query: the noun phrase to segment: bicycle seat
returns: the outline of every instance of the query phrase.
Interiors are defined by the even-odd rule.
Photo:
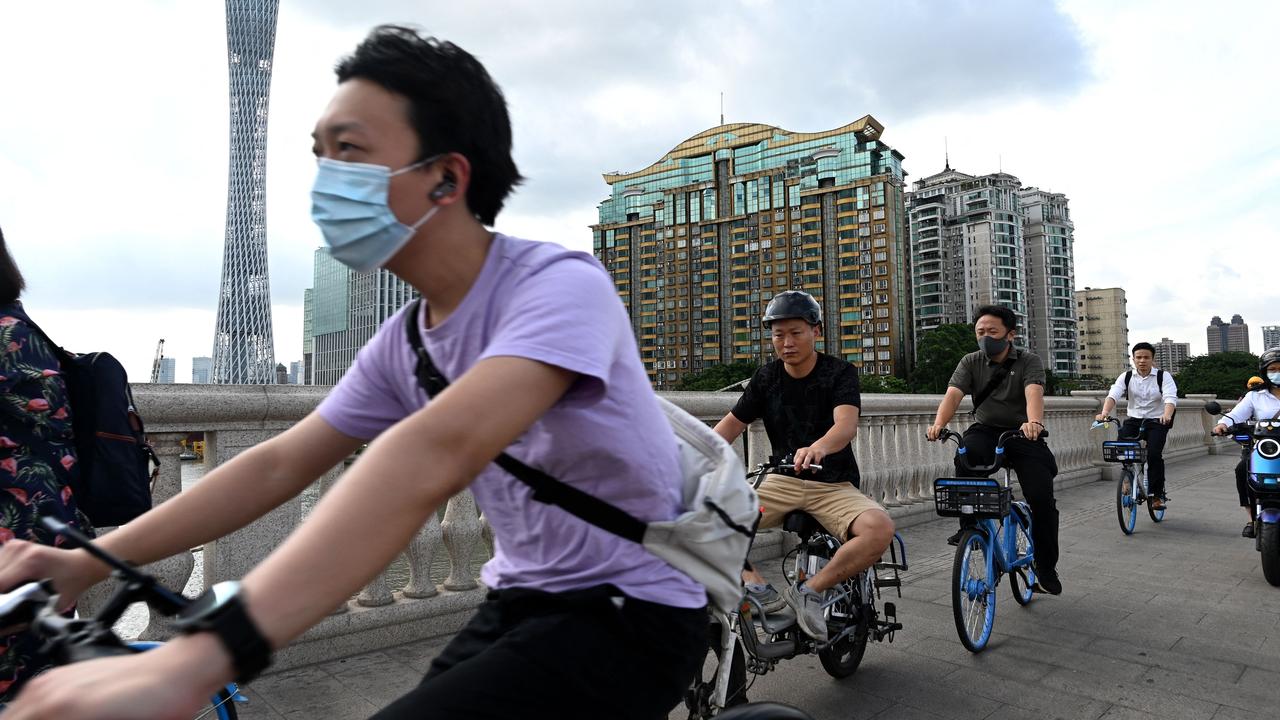
[[[784,530],[795,533],[800,536],[802,540],[807,539],[819,531],[826,531],[820,523],[810,514],[802,510],[793,510],[785,515],[782,522],[782,526]]]

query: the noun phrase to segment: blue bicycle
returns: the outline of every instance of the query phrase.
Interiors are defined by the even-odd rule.
[[[1103,442],[1103,461],[1122,464],[1122,470],[1117,484],[1116,501],[1117,520],[1124,535],[1131,535],[1135,530],[1138,507],[1145,504],[1152,521],[1158,523],[1165,519],[1166,507],[1156,508],[1149,494],[1149,482],[1146,470],[1147,449],[1146,440],[1147,422],[1156,422],[1152,419],[1143,419],[1140,424],[1137,437]],[[1103,420],[1094,422],[1090,428],[1109,428],[1112,422],[1121,422],[1113,417],[1108,416]]]
[[[969,464],[961,434],[945,429],[938,440],[956,440],[958,463],[979,477],[935,479],[934,486],[936,510],[939,516],[960,518],[961,526],[953,567],[952,584],[952,607],[957,632],[964,648],[974,653],[982,651],[989,641],[995,621],[997,589],[1002,576],[1008,573],[1015,602],[1024,606],[1033,600],[1036,580],[1034,568],[1034,545],[1031,538],[1031,512],[1025,501],[1012,501],[1009,469],[1005,468],[1004,484],[988,477],[1003,466],[1005,444],[1010,439],[1023,437],[1018,430],[1004,432],[998,439],[993,464],[975,467]]]

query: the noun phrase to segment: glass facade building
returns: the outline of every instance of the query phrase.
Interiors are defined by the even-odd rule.
[[[353,271],[332,258],[324,249],[317,249],[314,256],[313,288],[309,292],[310,301],[304,309],[310,316],[310,366],[308,384],[335,385],[351,365],[357,353],[373,336],[384,321],[419,294],[410,285],[384,269],[362,273]]]
[[[762,124],[730,124],[713,127],[679,144],[654,164],[637,172],[604,174],[612,193],[599,205],[599,222],[592,226],[595,254],[608,269],[628,311],[650,379],[658,389],[670,388],[683,376],[720,363],[771,360],[774,354],[760,323],[765,303],[778,291],[802,289],[816,296],[825,311],[822,350],[859,364],[865,374],[906,375],[910,328],[906,279],[902,155],[879,140],[884,127],[869,115],[845,126],[820,133],[794,133]]]

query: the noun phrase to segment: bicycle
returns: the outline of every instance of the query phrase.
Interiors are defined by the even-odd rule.
[[[1010,439],[1023,437],[1018,430],[1009,431],[1000,435],[995,450],[995,459],[990,466],[974,467],[968,464],[962,436],[954,431],[943,430],[938,441],[956,440],[959,463],[981,477],[939,478],[934,481],[935,506],[938,516],[961,518],[961,528],[953,565],[952,586],[953,615],[958,635],[965,648],[973,653],[981,652],[989,642],[996,615],[996,591],[1002,576],[1008,574],[1015,601],[1023,607],[1033,600],[1036,578],[1034,567],[1034,544],[1031,537],[1032,520],[1029,507],[1024,501],[1012,501],[1010,470],[1005,468],[1004,486],[988,477],[1003,466],[1005,444]]]
[[[1149,493],[1149,481],[1146,471],[1146,427],[1150,419],[1143,419],[1140,424],[1137,439],[1103,441],[1103,461],[1122,463],[1121,475],[1117,483],[1116,502],[1117,519],[1124,534],[1131,535],[1135,530],[1138,507],[1145,504],[1152,521],[1158,523],[1164,519],[1166,508],[1155,508]],[[1115,417],[1107,416],[1101,421],[1095,421],[1090,428],[1109,427],[1112,422],[1120,423]]]
[[[729,615],[712,610],[709,653],[714,656],[710,674],[699,673],[685,698],[690,720],[700,720],[718,715],[729,706],[744,701],[747,691],[746,672],[758,677],[774,669],[779,661],[816,652],[825,671],[834,678],[850,677],[860,665],[869,639],[892,641],[895,632],[903,627],[897,620],[895,603],[884,602],[883,613],[875,607],[882,588],[895,587],[901,598],[901,580],[899,573],[907,570],[904,540],[896,533],[889,550],[890,562],[880,562],[830,588],[823,596],[830,640],[819,644],[800,630],[793,608],[766,614],[756,599],[746,596],[737,611]],[[788,582],[798,582],[817,573],[843,544],[804,510],[795,510],[783,518],[782,528],[800,536],[800,543],[782,559],[783,573]],[[757,489],[769,472],[796,470],[789,458],[759,464],[747,477]],[[821,465],[809,465],[810,469],[821,470]]]
[[[174,616],[192,601],[159,584],[157,580],[104,551],[78,530],[52,518],[41,518],[45,527],[69,541],[63,547],[82,547],[93,556],[114,568],[112,575],[120,584],[103,608],[93,618],[67,618],[57,611],[59,599],[50,581],[45,580],[29,582],[9,592],[0,594],[0,627],[9,632],[26,630],[44,640],[43,650],[56,667],[86,660],[147,651],[161,645],[157,642],[124,642],[111,629],[133,602],[144,602],[162,614]],[[215,718],[219,720],[237,720],[235,704],[248,702],[233,682],[219,690],[196,718]]]

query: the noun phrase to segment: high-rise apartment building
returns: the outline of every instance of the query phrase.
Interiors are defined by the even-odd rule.
[[[1212,354],[1226,351],[1235,351],[1250,352],[1248,326],[1243,320],[1241,315],[1234,314],[1230,323],[1224,323],[1219,316],[1213,316],[1206,330],[1207,334],[1208,353]]]
[[[1130,354],[1127,321],[1127,302],[1123,288],[1087,288],[1075,291],[1076,308],[1079,338],[1080,374],[1100,377],[1109,382],[1130,368],[1129,361]]]
[[[418,294],[410,285],[384,269],[367,272],[357,272],[336,261],[324,249],[317,249],[314,258],[314,273],[311,300],[312,361],[311,382],[317,385],[335,385],[353,362],[357,352],[371,339],[383,322]]]
[[[1002,172],[976,177],[948,167],[941,172],[916,182],[907,195],[915,339],[943,324],[972,322],[976,309],[992,303],[1011,308],[1019,319],[1018,343],[1041,356],[1047,368],[1064,377],[1078,374],[1077,324],[1073,304],[1073,225],[1065,195],[1023,186],[1018,177]]]
[[[1280,326],[1262,326],[1263,350],[1280,347]]]
[[[192,384],[206,384],[211,382],[212,357],[194,357],[192,360]]]
[[[761,124],[727,124],[708,129],[683,142],[642,171],[604,174],[612,194],[599,205],[599,223],[593,226],[595,254],[608,269],[631,318],[644,362],[655,388],[670,388],[684,375],[735,361],[763,362],[773,355],[760,323],[765,303],[776,293],[796,288],[814,294],[824,310],[823,350],[861,365],[864,374],[903,376],[908,371],[910,334],[906,269],[902,155],[879,140],[884,127],[870,115],[842,127],[818,133],[796,133]]]
[[[1031,187],[1022,189],[1019,194],[1023,223],[1027,287],[1027,324],[1023,332],[1027,335],[1029,348],[1041,357],[1046,367],[1061,377],[1076,377],[1079,373],[1078,331],[1074,302],[1074,229],[1066,196]]]
[[[288,384],[303,384],[304,378],[304,363],[300,361],[293,361],[289,363],[288,380]]]
[[[212,383],[271,384],[275,379],[275,370],[268,268],[265,187],[269,96],[278,6],[278,0],[226,0],[227,50],[229,68],[230,154],[224,252],[213,352]]]
[[[176,358],[170,357],[163,357],[159,359],[159,370],[156,382],[162,384],[172,384],[176,382]]]
[[[1155,348],[1155,355],[1154,362],[1155,366],[1174,374],[1178,374],[1190,358],[1190,344],[1173,342],[1167,337],[1156,343],[1152,343]]]

